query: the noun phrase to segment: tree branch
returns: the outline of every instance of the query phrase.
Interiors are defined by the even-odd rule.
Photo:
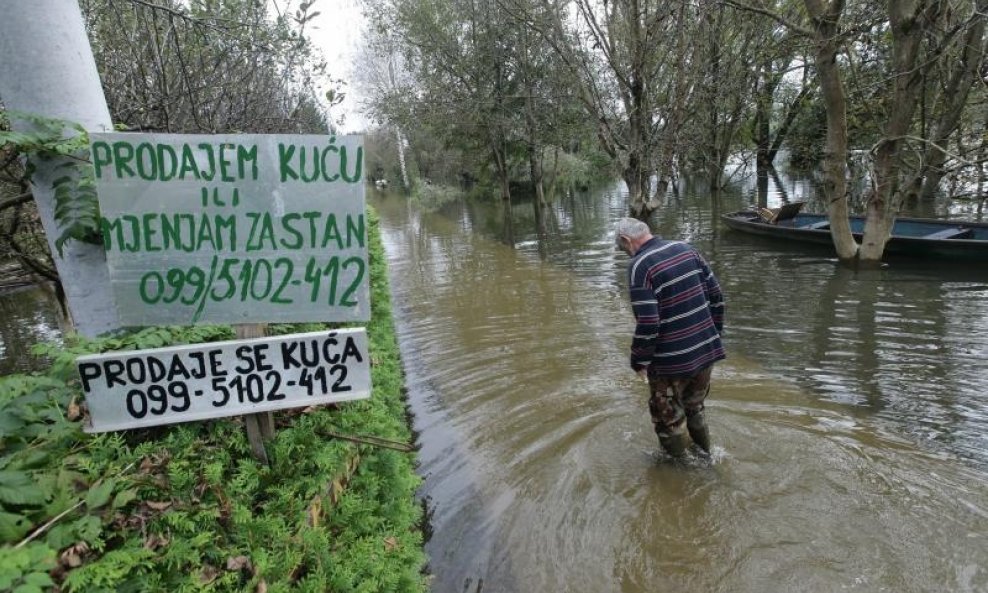
[[[793,31],[793,32],[806,37],[812,37],[813,33],[811,30],[791,21],[780,15],[772,11],[760,7],[754,6],[735,0],[722,0],[723,3],[736,9],[755,13],[772,19]]]
[[[28,202],[33,197],[33,193],[29,191],[18,195],[0,200],[0,211]]]
[[[226,18],[213,16],[205,18],[194,17],[181,10],[153,3],[147,0],[127,0],[133,4],[140,5],[158,11],[164,12],[194,24],[202,26],[209,27],[215,26],[209,24],[209,21],[222,22],[240,27],[249,28],[249,24]]]

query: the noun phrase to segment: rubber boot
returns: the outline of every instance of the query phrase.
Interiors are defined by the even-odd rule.
[[[688,445],[688,441],[687,434],[682,433],[665,436],[659,434],[659,442],[662,447],[667,453],[673,457],[680,457],[684,455]]]
[[[705,421],[704,412],[701,411],[687,418],[687,427],[689,434],[693,441],[703,450],[709,454],[711,449],[709,430]]]

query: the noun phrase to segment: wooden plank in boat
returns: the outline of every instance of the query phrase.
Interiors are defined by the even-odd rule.
[[[926,239],[934,239],[939,240],[964,238],[970,235],[972,231],[969,229],[955,228],[949,228],[922,236]]]

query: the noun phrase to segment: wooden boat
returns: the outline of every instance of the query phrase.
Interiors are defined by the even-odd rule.
[[[988,261],[988,223],[978,223],[932,219],[897,217],[885,250],[887,255]],[[827,215],[802,213],[798,211],[802,203],[792,203],[775,210],[755,209],[735,212],[721,216],[729,228],[748,233],[791,241],[833,245]],[[865,223],[864,217],[854,216],[849,218],[852,233],[860,243]]]

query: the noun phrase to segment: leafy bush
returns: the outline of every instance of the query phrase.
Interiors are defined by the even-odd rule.
[[[402,381],[376,216],[370,214],[372,319],[366,328],[371,345],[373,393],[369,400],[279,414],[277,435],[268,445],[271,467],[253,461],[243,427],[233,418],[117,433],[85,435],[80,428],[82,396],[74,369],[74,357],[86,353],[230,339],[231,327],[153,327],[121,337],[96,340],[72,339],[65,347],[43,346],[53,365],[45,375],[0,377],[0,589],[27,593],[53,587],[69,592],[130,591],[424,591],[421,511],[413,496],[419,481],[413,470],[414,455],[331,438],[328,433],[362,433],[407,443],[411,438],[401,392]],[[273,326],[275,334],[316,329],[308,324]]]
[[[0,128],[0,149],[13,151],[25,155],[32,155],[41,160],[48,160],[59,157],[67,158],[56,167],[57,175],[51,183],[55,198],[54,213],[61,231],[54,244],[60,252],[66,241],[71,239],[93,243],[100,243],[99,222],[99,211],[93,169],[88,166],[88,133],[80,124],[59,119],[10,110],[0,111],[0,118],[19,120],[29,123],[35,128],[30,132],[19,132]],[[26,178],[30,181],[34,171],[33,164],[29,160],[25,170]]]

